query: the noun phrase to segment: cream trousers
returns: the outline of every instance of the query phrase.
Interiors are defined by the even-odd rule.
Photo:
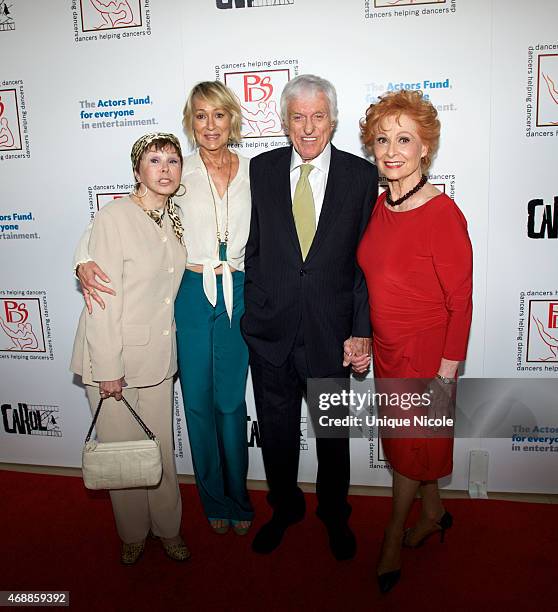
[[[153,433],[157,436],[161,445],[163,474],[160,483],[155,487],[126,489],[109,491],[118,534],[124,543],[135,543],[145,539],[150,529],[154,535],[166,538],[172,538],[178,535],[180,530],[182,508],[174,455],[172,418],[173,406],[173,381],[171,377],[152,387],[124,388],[123,395]],[[97,438],[100,442],[107,442],[146,439],[146,435],[123,402],[117,402],[113,397],[104,400],[96,426]],[[100,397],[98,387],[87,385],[86,389],[92,413],[96,411]]]

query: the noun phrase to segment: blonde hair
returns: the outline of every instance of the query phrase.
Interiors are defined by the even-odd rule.
[[[194,86],[189,95],[183,111],[183,125],[186,133],[192,145],[196,143],[193,127],[194,111],[194,98],[198,97],[206,100],[211,104],[226,111],[231,116],[231,125],[229,141],[233,143],[239,143],[241,139],[242,116],[239,102],[232,90],[219,81],[207,81],[201,82]]]
[[[416,123],[419,136],[428,149],[427,153],[422,159],[421,167],[423,172],[427,172],[438,149],[440,134],[440,122],[438,118],[438,113],[430,101],[424,99],[422,91],[418,90],[403,90],[394,92],[389,92],[381,96],[376,104],[371,104],[366,112],[366,117],[361,120],[360,124],[362,140],[368,151],[372,151],[375,137],[381,127],[382,121],[389,117],[395,117],[398,121],[401,115],[406,115]]]

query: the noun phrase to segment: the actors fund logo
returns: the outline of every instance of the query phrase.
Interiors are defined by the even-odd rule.
[[[22,144],[20,122],[19,111],[17,103],[16,89],[0,89],[0,150],[22,150]]]
[[[534,239],[543,239],[545,238],[558,239],[558,196],[554,196],[553,204],[545,204],[543,199],[534,199],[528,202],[528,216],[527,229],[528,237]]]
[[[374,3],[375,8],[385,8],[405,6],[409,6],[429,4],[445,4],[447,0],[375,0]]]
[[[542,54],[538,56],[538,78],[537,101],[537,111],[536,124],[538,127],[551,126],[558,126],[558,54]]]
[[[216,7],[219,9],[248,8],[279,6],[291,5],[294,4],[294,0],[216,0]]]
[[[8,434],[41,435],[41,436],[62,437],[62,434],[59,421],[59,407],[54,405],[35,405],[23,403],[18,403],[16,407],[9,404],[2,404],[0,409],[2,418],[3,429]]]
[[[558,299],[554,300],[530,300],[529,305],[529,321],[527,355],[527,362],[543,362],[558,363]]]
[[[44,332],[40,300],[36,298],[0,298],[0,351],[21,352],[46,352]]]
[[[10,3],[5,0],[0,0],[0,32],[15,30],[15,24],[13,16],[13,3]]]
[[[233,90],[239,99],[243,115],[242,138],[256,138],[284,136],[281,120],[279,103],[282,90],[290,78],[290,69],[275,69],[274,70],[243,72],[234,72],[224,73],[224,83]]]
[[[137,27],[142,25],[142,20],[140,0],[80,0],[82,27],[82,32],[132,27]]]

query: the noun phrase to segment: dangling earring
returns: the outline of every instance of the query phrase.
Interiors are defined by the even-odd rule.
[[[421,176],[426,176],[426,174],[424,170],[425,166],[426,156],[422,156],[420,160],[420,168]]]
[[[182,187],[184,191],[183,192],[182,194],[179,194],[178,191],[173,195],[176,197],[181,197],[185,195],[187,191],[187,190],[184,184],[180,183],[179,186],[179,188]]]
[[[138,186],[141,185],[141,182],[136,182],[136,183],[132,192],[132,194],[141,199],[147,195],[148,191],[147,187],[145,185],[145,193],[140,195],[138,192]]]

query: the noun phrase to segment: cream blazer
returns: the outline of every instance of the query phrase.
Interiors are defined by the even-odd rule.
[[[124,376],[127,386],[136,387],[152,386],[173,375],[177,369],[177,358],[174,316],[174,302],[185,269],[186,249],[175,236],[168,215],[164,216],[162,229],[140,208],[128,196],[105,205],[96,215],[89,242],[89,254],[109,277],[117,296],[103,295],[106,306],[104,310],[95,305],[91,316],[84,307],[81,314],[75,339],[70,370],[82,377],[84,384],[94,385],[101,381],[117,380]]]

